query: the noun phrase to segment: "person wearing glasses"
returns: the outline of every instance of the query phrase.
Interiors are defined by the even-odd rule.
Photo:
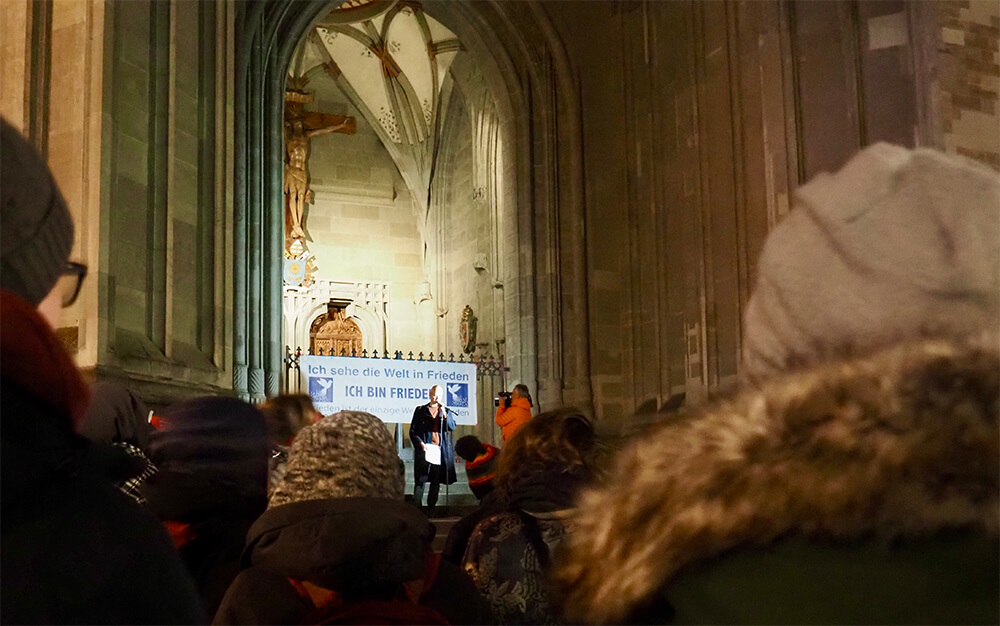
[[[93,623],[116,624],[156,623],[201,624],[206,619],[192,584],[165,530],[151,514],[115,488],[114,482],[124,478],[118,468],[134,468],[123,451],[90,443],[77,432],[88,407],[88,392],[80,373],[54,333],[61,308],[72,304],[78,296],[87,267],[68,261],[73,239],[73,226],[69,211],[43,159],[7,121],[0,121],[0,411],[4,417],[0,434],[0,498],[3,520],[0,542],[0,623]]]

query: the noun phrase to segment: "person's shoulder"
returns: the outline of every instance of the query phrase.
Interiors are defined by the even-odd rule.
[[[475,458],[475,463],[478,466],[490,462],[496,457],[500,450],[494,445],[482,442],[483,452]]]
[[[250,567],[240,572],[233,581],[226,593],[212,623],[221,624],[297,623],[315,607],[298,593],[287,578],[258,567]]]
[[[31,572],[28,579],[21,578],[19,584],[34,588],[37,596],[57,594],[58,600],[50,598],[49,612],[57,621],[107,623],[202,623],[204,619],[196,592],[187,572],[165,530],[150,512],[130,499],[111,484],[83,473],[65,480],[53,480],[41,486],[31,510],[19,511],[29,520],[3,532],[3,566],[5,571]],[[115,598],[128,597],[132,602],[116,605]],[[66,570],[65,563],[78,563],[78,567]],[[50,586],[54,580],[64,581],[58,588]]]

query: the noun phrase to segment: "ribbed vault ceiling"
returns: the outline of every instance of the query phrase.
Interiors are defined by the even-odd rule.
[[[450,88],[448,69],[461,47],[455,35],[423,11],[419,3],[394,0],[348,0],[333,3],[330,10],[303,39],[289,69],[289,83],[300,89],[317,80],[333,80],[379,135],[418,202],[426,209],[432,163]]]

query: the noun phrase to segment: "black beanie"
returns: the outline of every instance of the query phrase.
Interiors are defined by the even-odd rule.
[[[202,397],[174,405],[158,413],[160,428],[150,436],[149,457],[161,472],[167,471],[194,475],[233,489],[245,496],[266,495],[271,444],[263,415],[253,406],[236,398],[218,397]]]
[[[54,181],[47,165],[35,149],[18,131],[4,120],[0,120],[0,288],[22,297],[36,307],[53,288],[66,266],[73,242],[73,223],[66,204]]]

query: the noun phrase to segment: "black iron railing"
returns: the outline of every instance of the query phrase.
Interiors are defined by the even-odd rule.
[[[498,377],[503,380],[509,368],[505,366],[502,356],[461,354],[456,358],[452,352],[446,357],[441,351],[437,355],[432,351],[426,354],[420,350],[416,356],[411,350],[405,354],[401,351],[379,351],[375,349],[370,352],[366,349],[359,352],[353,349],[349,352],[343,349],[338,354],[333,351],[326,355],[321,348],[316,354],[304,352],[299,346],[293,351],[286,344],[284,361],[285,369],[285,392],[295,392],[299,391],[300,375],[299,365],[301,356],[305,354],[312,356],[333,356],[426,362],[469,363],[476,365],[477,371],[477,378]]]

